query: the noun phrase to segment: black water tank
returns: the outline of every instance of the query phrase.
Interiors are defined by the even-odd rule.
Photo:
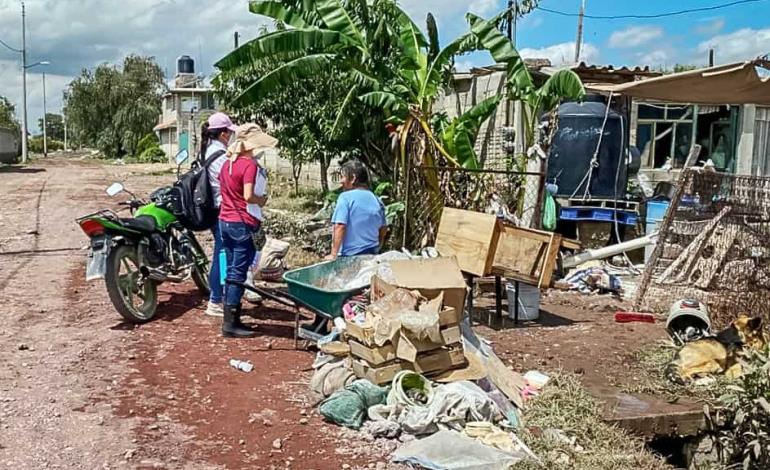
[[[180,74],[195,74],[194,67],[194,61],[191,57],[186,55],[181,55],[177,60],[177,72]]]
[[[622,198],[625,193],[627,173],[625,154],[622,150],[623,142],[623,121],[620,114],[610,110],[597,156],[597,164],[590,178],[587,177],[598,142],[607,108],[602,102],[567,102],[558,107],[558,128],[550,149],[548,167],[548,182],[556,181],[559,188],[557,197],[583,197],[588,179],[590,179],[588,194],[593,198],[614,198],[617,190],[617,197]],[[615,184],[618,165],[621,166],[616,189]]]

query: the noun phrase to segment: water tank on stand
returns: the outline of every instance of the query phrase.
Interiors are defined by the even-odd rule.
[[[589,197],[611,199],[617,196],[622,199],[625,193],[627,174],[626,153],[622,147],[628,146],[623,142],[624,124],[621,115],[611,110],[607,111],[607,106],[602,102],[590,101],[590,97],[583,103],[570,102],[560,105],[558,109],[558,127],[551,145],[549,154],[547,180],[551,182],[555,181],[558,186],[557,197],[569,198],[584,196],[587,184]],[[597,157],[592,172],[590,171],[595,152]],[[616,185],[616,173],[620,167]]]
[[[181,55],[177,60],[177,74],[195,74],[194,65],[194,60],[190,56],[186,55]]]

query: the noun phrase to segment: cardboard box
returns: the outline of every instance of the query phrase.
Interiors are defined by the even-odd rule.
[[[346,320],[346,325],[345,334],[349,337],[353,338],[364,345],[369,346],[373,346],[372,341],[374,334],[374,328],[370,325],[366,324],[362,325]],[[457,325],[461,321],[461,317],[454,308],[444,308],[439,314],[439,327],[444,328]],[[374,290],[375,284],[379,284],[380,288],[394,289],[395,288],[374,277],[372,284]]]
[[[357,377],[366,379],[378,385],[391,382],[396,374],[403,370],[412,370],[427,376],[430,376],[467,365],[467,361],[462,348],[457,348],[449,349],[443,348],[420,354],[415,363],[403,362],[396,362],[389,364],[375,367],[368,364],[361,360],[353,358],[352,363],[353,370]]]
[[[364,360],[369,364],[376,366],[390,362],[399,359],[397,348],[394,344],[390,343],[380,346],[370,346],[354,340],[349,341],[351,355]],[[441,330],[442,343],[435,343],[428,341],[411,340],[418,354],[436,349],[446,346],[451,346],[456,345],[460,347],[462,346],[457,344],[461,341],[462,335],[459,326],[452,326]]]
[[[452,257],[442,257],[430,259],[418,259],[394,261],[390,263],[394,279],[392,284],[373,276],[371,293],[373,298],[377,299],[388,293],[394,288],[399,287],[417,291],[427,299],[433,299],[443,292],[444,296],[444,306],[455,309],[461,319],[464,312],[467,286],[456,258]]]

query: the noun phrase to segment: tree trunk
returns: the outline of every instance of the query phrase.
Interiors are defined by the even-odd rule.
[[[294,182],[295,195],[298,196],[299,194],[299,181],[301,174],[302,166],[302,162],[298,162],[292,161],[292,174]]]
[[[331,158],[327,152],[322,152],[320,158],[320,170],[321,188],[324,194],[329,193],[328,172]]]

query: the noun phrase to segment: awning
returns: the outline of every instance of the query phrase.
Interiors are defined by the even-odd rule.
[[[153,128],[153,131],[158,131],[170,128],[175,128],[177,123],[176,119],[173,119],[159,124]]]
[[[769,61],[757,60],[683,72],[617,85],[595,85],[591,87],[596,90],[612,92],[641,99],[679,103],[721,105],[757,104],[770,106],[770,76],[760,77],[756,68],[757,66],[768,69]]]

